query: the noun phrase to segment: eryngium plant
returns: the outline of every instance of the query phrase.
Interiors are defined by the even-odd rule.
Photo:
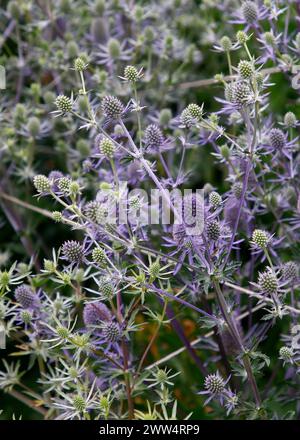
[[[299,418],[300,311],[299,296],[299,244],[300,210],[298,77],[300,38],[298,2],[266,1],[186,2],[182,0],[147,2],[108,1],[78,2],[76,9],[70,0],[25,3],[12,0],[2,7],[0,64],[5,66],[6,89],[1,91],[1,171],[0,190],[2,241],[0,284],[0,323],[7,339],[0,379],[2,413],[8,418],[22,416],[22,406],[11,409],[4,398],[8,394],[32,409],[28,417],[51,419],[144,419],[221,418],[258,419]],[[142,214],[147,211],[146,198],[124,190],[125,181],[129,190],[158,190],[162,201],[150,207],[160,215],[167,208],[171,222],[144,222]],[[191,231],[199,199],[204,220],[203,228]],[[126,200],[127,221],[122,223],[120,213],[111,210]],[[186,195],[178,205],[178,191],[204,188],[201,194]]]

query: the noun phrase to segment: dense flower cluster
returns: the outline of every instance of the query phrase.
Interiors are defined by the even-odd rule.
[[[11,0],[1,6],[0,66],[5,66],[7,88],[0,91],[1,126],[0,146],[1,158],[0,201],[1,210],[0,295],[0,323],[6,335],[6,352],[0,367],[0,409],[7,418],[22,416],[18,405],[13,412],[5,400],[7,393],[29,406],[31,418],[74,419],[180,419],[188,417],[250,419],[299,419],[300,315],[300,206],[299,93],[297,67],[300,52],[299,1],[184,1],[131,2],[117,0],[79,2],[75,9],[71,0],[27,2]]]

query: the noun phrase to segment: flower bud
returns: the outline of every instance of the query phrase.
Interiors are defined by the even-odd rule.
[[[249,61],[243,60],[239,62],[238,67],[238,71],[240,76],[244,79],[250,79],[252,76],[254,72],[254,68],[253,63],[252,63]]]
[[[62,113],[66,113],[71,112],[73,107],[72,100],[68,97],[64,95],[60,95],[56,98],[55,103],[59,111],[60,110]]]
[[[93,326],[101,324],[104,321],[111,321],[112,317],[111,313],[105,304],[104,304],[99,301],[98,302],[94,302],[87,304],[84,306],[83,315],[84,322],[86,326]]]
[[[219,222],[216,220],[211,220],[213,221],[209,221],[206,227],[207,236],[210,240],[215,241],[220,237],[221,232],[221,228]]]
[[[212,394],[219,394],[223,392],[225,388],[225,383],[221,376],[220,376],[218,372],[217,374],[211,374],[205,377],[204,388]]]
[[[50,191],[51,186],[50,183],[49,179],[46,176],[42,175],[38,175],[34,177],[33,182],[36,189],[39,193],[44,193]]]
[[[284,117],[284,123],[287,128],[290,128],[296,126],[297,122],[297,119],[294,113],[292,112],[287,112]]]
[[[79,72],[80,72],[84,71],[87,67],[87,65],[84,60],[80,57],[79,57],[75,59],[74,64],[74,69]]]
[[[229,52],[232,48],[232,43],[231,39],[227,36],[223,36],[220,41],[220,45],[225,52]]]
[[[84,249],[82,245],[77,241],[71,240],[72,241],[67,241],[63,243],[62,249],[62,253],[64,258],[71,263],[81,263],[84,257]]]
[[[222,203],[222,199],[220,195],[216,192],[214,191],[209,194],[209,204],[215,209],[219,207]]]
[[[139,78],[139,73],[135,66],[126,66],[124,70],[124,76],[127,81],[135,83]]]
[[[242,14],[246,23],[252,24],[258,20],[258,9],[256,3],[252,1],[245,1],[242,6]]]
[[[281,129],[275,128],[271,130],[269,134],[270,145],[275,149],[282,149],[285,145],[286,144],[286,140],[284,134]]]
[[[258,282],[260,287],[263,292],[272,295],[272,294],[276,294],[278,290],[278,281],[276,276],[270,268],[268,270],[260,274]]]
[[[124,107],[120,100],[117,98],[113,96],[105,96],[102,100],[101,106],[102,108],[103,113],[108,117],[112,119],[119,119],[123,113],[124,111]]]
[[[252,240],[255,245],[261,248],[266,248],[267,245],[269,241],[269,235],[264,231],[259,229],[255,229],[252,235]]]
[[[93,262],[97,264],[102,267],[106,267],[107,263],[107,259],[105,251],[101,248],[99,247],[97,247],[93,249],[92,254],[92,258]]]
[[[16,288],[15,292],[15,296],[16,300],[20,303],[23,308],[28,309],[32,308],[37,304],[38,298],[31,288],[31,287],[25,284],[22,284]]]
[[[112,159],[114,156],[115,150],[116,148],[114,144],[111,140],[107,138],[103,138],[100,142],[99,147],[100,153],[104,156],[109,159]]]

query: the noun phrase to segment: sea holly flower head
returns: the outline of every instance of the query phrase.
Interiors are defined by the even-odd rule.
[[[56,98],[55,103],[59,113],[63,114],[71,112],[73,108],[73,103],[72,98],[70,98],[64,95],[60,95]]]
[[[117,97],[108,95],[102,99],[101,106],[103,112],[105,116],[111,119],[118,119],[121,117],[125,110],[123,105],[119,99]]]

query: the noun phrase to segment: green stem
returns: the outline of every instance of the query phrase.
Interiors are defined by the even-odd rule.
[[[230,77],[233,73],[232,70],[231,58],[230,51],[226,51],[227,60],[228,64],[229,71]]]
[[[240,335],[232,318],[229,313],[227,304],[223,294],[218,280],[214,279],[213,281],[216,292],[218,302],[224,319],[228,326],[230,332],[232,336],[236,342],[242,354],[242,358],[243,364],[247,374],[248,380],[251,386],[255,401],[258,408],[261,406],[261,400],[255,378],[253,373],[249,356],[246,351],[243,345]]]

